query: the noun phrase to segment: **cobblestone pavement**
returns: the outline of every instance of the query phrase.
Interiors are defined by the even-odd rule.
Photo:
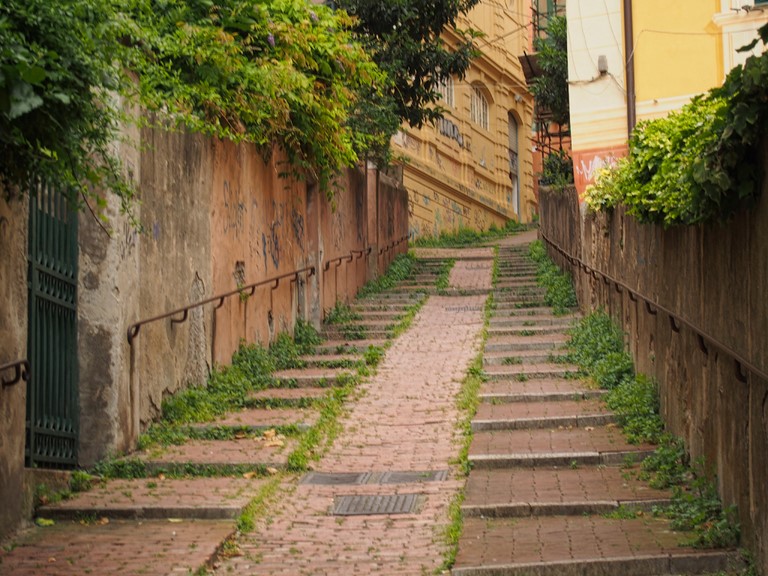
[[[28,531],[0,552],[0,574],[7,576],[107,574],[332,575],[424,575],[444,571],[451,504],[463,490],[463,530],[451,574],[455,576],[525,575],[672,575],[714,573],[730,566],[728,553],[691,550],[666,522],[647,513],[630,520],[604,515],[626,505],[642,511],[668,498],[670,493],[651,489],[623,467],[644,457],[652,446],[627,444],[601,400],[602,392],[573,377],[573,367],[553,362],[577,313],[556,317],[543,303],[532,263],[524,256],[525,245],[536,237],[533,231],[499,240],[498,283],[492,287],[494,248],[416,250],[420,269],[390,292],[352,303],[367,339],[347,340],[343,325],[325,325],[326,342],[305,359],[307,368],[276,372],[275,386],[250,397],[255,405],[210,425],[238,428],[238,433],[140,453],[135,461],[148,477],[108,481],[87,492],[39,510],[53,525]],[[325,396],[371,343],[382,345],[408,307],[427,297],[409,329],[393,340],[375,374],[365,380],[348,399],[337,436],[307,475],[277,475],[283,481],[261,505],[254,530],[238,534],[234,520],[246,506],[264,497],[297,440],[275,432],[286,424],[310,426],[317,421],[316,400]],[[467,479],[456,468],[462,441],[457,397],[468,368],[480,351],[486,300],[493,293],[494,310],[484,342],[484,374],[468,457],[473,469]],[[437,290],[434,282],[447,259],[455,259],[447,290]],[[191,479],[156,472],[174,468],[203,476]]]
[[[456,398],[470,362],[477,355],[485,295],[452,297],[432,296],[420,311],[410,329],[393,343],[375,376],[363,385],[361,394],[342,421],[343,431],[326,456],[314,467],[318,474],[405,472],[448,472],[444,480],[376,484],[323,486],[304,483],[282,495],[278,510],[261,521],[256,531],[239,540],[242,555],[219,563],[216,574],[431,574],[443,564],[446,547],[443,531],[449,523],[448,506],[463,485],[452,466],[459,453]],[[329,514],[339,496],[418,494],[416,509],[408,513],[387,515],[338,516]],[[490,288],[492,262],[480,269],[472,262],[458,261],[449,285],[458,288]]]

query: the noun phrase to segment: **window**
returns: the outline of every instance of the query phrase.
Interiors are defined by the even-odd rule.
[[[471,90],[470,117],[472,121],[487,130],[489,129],[489,106],[487,100],[479,87],[472,85]]]
[[[512,189],[511,202],[513,211],[519,216],[520,212],[519,181],[519,143],[518,130],[519,126],[517,121],[511,112],[508,115],[509,141],[509,176],[511,181]]]
[[[441,98],[449,108],[454,108],[454,83],[453,78],[449,76],[440,83],[436,90],[440,95]]]

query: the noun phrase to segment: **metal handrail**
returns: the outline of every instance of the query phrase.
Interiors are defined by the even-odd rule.
[[[168,318],[170,318],[172,324],[182,323],[187,320],[189,311],[212,302],[218,301],[218,305],[214,306],[214,310],[219,309],[227,298],[234,296],[253,296],[257,287],[275,283],[271,288],[273,290],[279,286],[280,281],[286,278],[291,278],[291,282],[297,281],[300,274],[307,272],[307,278],[313,276],[316,271],[314,266],[309,266],[304,268],[250,284],[238,288],[194,303],[184,307],[156,316],[139,321],[129,326],[127,332],[127,336],[129,345],[133,345],[133,340],[139,333],[142,326],[151,323]],[[173,318],[180,314],[181,318]]]
[[[680,333],[681,324],[687,326],[697,337],[699,347],[705,355],[709,355],[708,343],[724,352],[733,359],[735,363],[734,368],[737,379],[742,382],[746,382],[746,375],[742,372],[745,369],[768,382],[768,374],[729,346],[725,344],[688,320],[681,317],[659,303],[631,288],[626,284],[597,269],[591,267],[579,258],[570,254],[540,230],[541,237],[573,265],[591,275],[596,280],[601,277],[606,285],[613,284],[617,292],[626,290],[630,299],[635,303],[639,299],[643,301],[648,314],[654,316],[660,311],[668,316],[672,332]]]
[[[380,249],[379,248],[378,254],[381,255],[393,249],[399,245],[403,242],[408,240],[408,234],[398,239],[391,242],[391,243]]]
[[[22,359],[17,361],[1,365],[0,366],[0,372],[12,369],[14,370],[14,375],[11,380],[7,380],[4,378],[0,378],[0,383],[4,389],[21,381],[27,382],[30,376],[31,370],[29,361],[26,359]]]

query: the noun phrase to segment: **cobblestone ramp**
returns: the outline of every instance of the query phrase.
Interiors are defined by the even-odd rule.
[[[343,430],[329,451],[300,484],[281,495],[279,507],[261,521],[256,531],[239,539],[241,555],[219,562],[216,574],[325,575],[359,574],[414,575],[434,573],[443,563],[447,551],[443,531],[449,522],[448,510],[450,502],[462,487],[463,480],[457,477],[453,464],[459,452],[458,412],[455,399],[469,365],[478,352],[479,335],[483,325],[484,294],[464,296],[430,296],[408,331],[395,340],[375,375],[362,386],[362,395],[352,403],[342,422]],[[457,260],[448,283],[456,290],[490,290],[491,263],[486,250],[482,251],[486,259]]]

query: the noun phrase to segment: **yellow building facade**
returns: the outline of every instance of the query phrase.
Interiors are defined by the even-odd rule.
[[[474,60],[465,78],[451,78],[441,89],[441,106],[446,109],[445,117],[435,124],[416,129],[404,126],[392,141],[395,154],[403,158],[403,182],[409,193],[410,237],[433,236],[463,228],[486,230],[492,225],[501,227],[510,219],[529,223],[538,211],[533,191],[533,173],[530,140],[533,100],[527,89],[518,56],[528,45],[530,0],[511,0],[507,2],[482,2],[464,19],[457,23],[459,27],[480,30],[485,36],[476,42],[482,54]],[[443,39],[450,45],[457,38],[447,31]]]
[[[749,56],[735,51],[756,37],[758,27],[768,20],[768,3],[764,0],[680,0],[672,3],[661,0],[568,0],[566,6],[569,46],[569,89],[571,116],[572,153],[576,186],[581,194],[599,169],[626,154],[629,130],[635,122],[661,117],[682,107],[694,96],[722,83],[728,71]]]

